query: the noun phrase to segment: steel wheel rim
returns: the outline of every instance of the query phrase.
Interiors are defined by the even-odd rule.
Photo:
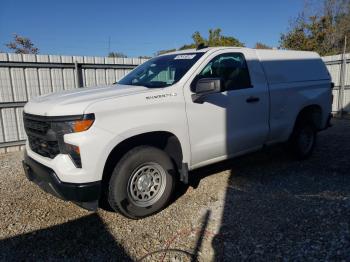
[[[312,145],[314,141],[314,135],[312,130],[308,128],[305,128],[301,130],[299,137],[299,141],[298,141],[300,149],[301,149],[302,153],[306,154],[312,147]]]
[[[147,162],[134,169],[128,183],[128,192],[129,198],[134,205],[141,207],[146,207],[152,205],[158,201],[164,193],[166,184],[166,172],[159,164],[151,162]]]

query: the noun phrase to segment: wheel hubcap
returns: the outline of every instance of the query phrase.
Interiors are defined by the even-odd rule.
[[[158,201],[164,192],[165,188],[166,180],[166,175],[165,171],[159,164],[155,163],[146,163],[136,168],[133,172],[129,180],[128,187],[128,191],[129,197],[133,204],[137,206],[144,207],[151,205]]]

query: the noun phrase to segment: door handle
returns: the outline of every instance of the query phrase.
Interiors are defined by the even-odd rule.
[[[259,101],[260,100],[259,97],[256,97],[252,96],[246,99],[247,104],[248,103],[254,103]]]

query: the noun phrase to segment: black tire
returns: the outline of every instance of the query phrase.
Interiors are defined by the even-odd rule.
[[[119,212],[125,216],[134,219],[146,217],[158,212],[162,210],[168,203],[174,190],[175,180],[174,174],[176,174],[175,166],[167,154],[163,151],[157,148],[149,146],[140,146],[132,149],[125,154],[116,165],[109,182],[108,191],[108,201],[112,209]],[[156,202],[148,204],[146,197]],[[158,190],[158,193],[151,194],[153,190]],[[159,188],[154,185],[157,182],[159,183]],[[152,166],[157,170],[152,172]],[[141,199],[137,198],[140,193]]]
[[[296,124],[294,128],[293,132],[288,142],[290,150],[296,159],[301,160],[307,159],[312,153],[316,144],[317,136],[317,130],[313,122],[307,119],[300,119]]]

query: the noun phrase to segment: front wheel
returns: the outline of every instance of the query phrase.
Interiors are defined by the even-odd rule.
[[[162,210],[168,203],[171,197],[174,187],[174,181],[175,167],[168,155],[163,151],[157,148],[148,146],[139,146],[126,153],[118,163],[115,168],[111,177],[109,184],[108,201],[111,207],[115,210],[130,218],[136,219],[148,216]]]
[[[289,146],[292,152],[297,159],[302,160],[308,158],[312,153],[314,149],[316,143],[317,131],[315,127],[311,122],[301,121],[300,121],[296,126],[293,131],[293,133],[289,141]]]

